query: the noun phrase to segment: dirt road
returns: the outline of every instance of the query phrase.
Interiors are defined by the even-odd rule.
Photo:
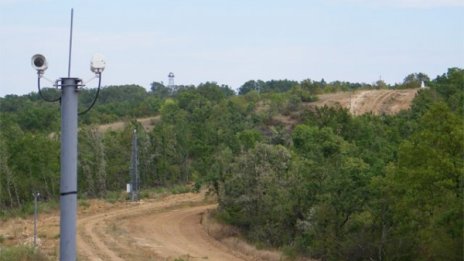
[[[87,216],[78,220],[78,250],[79,260],[195,260],[257,260],[261,260],[255,252],[244,253],[223,242],[216,240],[207,233],[201,221],[203,213],[208,210],[216,208],[216,205],[204,200],[204,194],[194,194],[189,193],[169,196],[163,199],[130,204],[126,207]]]

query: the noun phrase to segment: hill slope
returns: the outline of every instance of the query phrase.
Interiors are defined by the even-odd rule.
[[[419,89],[406,89],[402,90],[364,90],[352,92],[341,92],[318,95],[319,100],[315,102],[307,103],[304,106],[309,107],[338,106],[346,108],[354,115],[361,115],[367,113],[372,113],[375,115],[385,114],[390,115],[395,114],[402,110],[406,110],[410,108],[412,102]],[[101,132],[105,132],[109,130],[120,131],[124,128],[127,122],[121,121],[99,125],[97,129]],[[140,118],[136,120],[142,125],[146,131],[151,131],[156,123],[160,121],[160,116],[152,116],[154,117]],[[278,121],[288,123],[290,126],[296,123],[289,118],[280,116],[276,118]]]
[[[308,103],[307,106],[315,106],[319,107],[324,105],[331,106],[340,106],[348,109],[354,115],[360,115],[368,113],[372,113],[376,115],[386,114],[390,115],[395,114],[402,110],[406,110],[410,108],[411,103],[419,89],[406,89],[402,90],[365,90],[350,92],[340,92],[336,93],[319,95],[319,101]]]

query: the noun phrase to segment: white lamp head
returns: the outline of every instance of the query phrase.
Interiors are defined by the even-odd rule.
[[[106,63],[103,55],[99,54],[95,54],[92,58],[91,61],[90,68],[92,72],[97,73],[101,73],[105,69]]]

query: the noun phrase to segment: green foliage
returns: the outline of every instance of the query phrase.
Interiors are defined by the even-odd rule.
[[[314,81],[310,79],[305,79],[300,84],[302,90],[310,95],[315,95],[319,94],[336,92],[341,91],[348,91],[356,89],[365,88],[369,88],[373,86],[361,83],[355,83],[335,81],[334,82],[326,83],[324,79],[321,79],[321,81]]]
[[[265,89],[265,85],[267,85],[262,80],[254,81],[256,80],[252,80],[245,82],[239,89],[239,95],[244,95],[252,91],[256,91],[259,92],[263,89]]]
[[[248,81],[242,85],[239,89],[239,94],[242,95],[246,94],[249,92],[253,91],[257,91],[258,93],[281,92],[286,92],[290,90],[290,89],[298,84],[298,82],[285,79],[286,80],[272,80],[264,82],[265,81],[260,80],[254,81],[255,80]]]
[[[220,216],[225,220],[242,228],[250,238],[271,245],[283,246],[323,260],[458,260],[462,258],[463,244],[462,218],[464,138],[462,110],[464,89],[463,70],[454,68],[427,84],[432,88],[420,91],[414,102],[411,111],[394,116],[380,116],[366,115],[352,118],[346,110],[325,107],[309,111],[303,116],[307,124],[295,126],[292,133],[292,153],[289,160],[279,157],[280,162],[288,163],[289,168],[282,170],[277,167],[273,149],[261,150],[257,147],[247,146],[247,152],[228,159],[226,164],[221,164],[220,178],[216,179],[220,206]],[[304,88],[313,93],[324,92],[323,83],[306,82]],[[271,177],[271,183],[263,182],[264,177]]]
[[[50,259],[44,255],[38,248],[35,248],[30,246],[22,245],[23,246],[5,247],[0,247],[0,260],[7,261],[19,261],[17,260],[26,261],[45,261]]]
[[[422,73],[412,73],[405,77],[405,78],[402,85],[397,88],[403,89],[410,88],[418,88],[420,87],[422,82],[426,83],[427,85],[430,81],[430,79],[426,74]]]
[[[244,131],[237,133],[240,144],[243,148],[245,151],[254,147],[256,143],[259,143],[263,138],[261,132],[260,132],[257,130],[244,130]]]
[[[399,161],[397,166],[390,168],[385,182],[397,193],[392,195],[393,220],[398,224],[393,232],[397,234],[398,239],[411,239],[407,250],[398,246],[397,251],[411,252],[421,259],[440,260],[456,260],[462,257],[462,208],[464,169],[464,142],[462,138],[464,134],[464,123],[463,119],[454,115],[444,103],[437,103],[419,120],[420,130],[413,134],[411,138],[403,142],[399,149]]]
[[[170,188],[170,192],[173,194],[181,194],[191,192],[192,190],[189,186],[185,185],[175,185]]]
[[[261,241],[273,245],[279,245],[289,242],[291,235],[286,225],[286,218],[291,209],[291,204],[282,204],[290,192],[286,188],[286,182],[282,178],[289,167],[290,152],[280,145],[274,146],[263,144],[258,144],[255,148],[240,156],[236,160],[232,165],[230,170],[222,174],[224,181],[221,185],[219,192],[222,209],[226,214],[228,220],[241,227],[251,230],[249,235],[252,239]]]
[[[229,87],[225,85],[221,85],[221,86],[218,85],[214,82],[207,82],[201,84],[197,87],[197,91],[200,95],[213,102],[218,102],[222,100],[227,97],[232,96],[235,94],[233,90]]]
[[[122,191],[109,191],[105,196],[105,200],[109,202],[109,203],[113,203],[123,201],[127,199],[127,193]]]
[[[98,123],[107,123],[115,121],[125,117],[139,117],[153,115],[159,108],[159,98],[150,95],[143,87],[135,85],[123,85],[121,86],[108,86],[101,89],[97,102],[94,107],[89,113],[85,114],[80,117],[80,121],[85,124]],[[82,111],[89,106],[95,97],[96,89],[82,90],[79,96],[80,111]]]
[[[318,99],[317,96],[316,96],[309,91],[302,88],[301,85],[296,85],[298,86],[294,86],[290,91],[290,92],[293,96],[294,102],[312,102],[317,100]],[[296,108],[292,108],[290,109],[296,110]]]
[[[240,88],[238,97],[228,86],[208,82],[195,86],[176,86],[173,90],[154,82],[150,93],[138,85],[105,87],[95,109],[81,118],[79,138],[79,190],[82,197],[104,197],[111,202],[125,200],[127,195],[123,190],[129,179],[129,163],[132,132],[136,128],[139,142],[139,167],[143,190],[140,197],[150,197],[154,191],[181,193],[207,185],[218,196],[219,216],[224,220],[241,228],[247,237],[258,244],[279,247],[294,255],[301,254],[324,260],[461,260],[463,241],[464,119],[464,69],[452,68],[432,81],[422,74],[411,74],[400,87],[415,86],[423,79],[429,88],[419,90],[410,110],[393,116],[381,115],[352,116],[346,109],[325,107],[305,110],[304,102],[314,101],[317,94],[363,88],[389,88],[380,81],[372,86],[361,83],[313,81],[248,81]],[[58,198],[59,149],[58,106],[40,101],[36,94],[22,96],[8,96],[1,98],[0,169],[0,215],[5,217],[10,209],[21,209],[28,214],[31,209],[31,189],[36,189],[49,199]],[[125,121],[125,128],[119,131],[100,132],[94,125],[115,120]],[[159,115],[160,119],[152,129],[144,129],[134,117]],[[91,102],[95,89],[81,92],[80,102],[83,107]],[[289,125],[276,121],[285,114],[296,122]],[[49,95],[56,95],[47,89]]]
[[[165,98],[171,96],[173,92],[173,90],[162,83],[157,82],[153,82],[151,85],[151,92],[156,96],[161,98]]]
[[[79,145],[79,151],[86,151],[89,153],[79,153],[79,165],[80,187],[86,187],[86,195],[92,197],[105,195],[107,188],[107,180],[105,147],[104,147],[102,134],[95,128],[82,128],[79,134],[80,137],[78,147]]]
[[[1,148],[0,155],[0,207],[20,207],[24,202],[32,200],[31,192],[32,190],[40,192],[45,199],[51,198],[58,191],[54,181],[58,179],[58,151],[59,145],[57,141],[48,137],[43,134],[35,134],[28,132],[24,133],[14,125],[6,125],[0,134],[0,144]]]

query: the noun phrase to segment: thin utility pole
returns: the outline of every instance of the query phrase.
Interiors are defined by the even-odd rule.
[[[135,129],[134,128],[132,140],[131,162],[130,174],[131,176],[131,199],[132,201],[136,201],[138,200],[138,196],[140,184],[140,180],[138,170],[138,155],[137,138],[137,134]]]
[[[40,195],[40,193],[36,192],[33,193],[34,199],[34,243],[34,247],[38,246],[37,245],[37,231],[38,213],[38,198]]]

